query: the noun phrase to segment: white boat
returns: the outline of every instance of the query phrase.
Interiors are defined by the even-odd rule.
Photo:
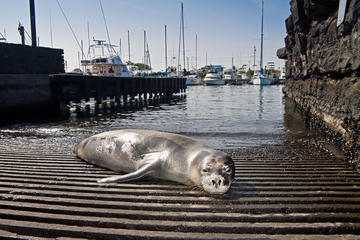
[[[201,85],[203,84],[202,80],[199,76],[195,75],[187,75],[186,77],[185,75],[186,81],[186,85],[188,86],[197,85]]]
[[[286,76],[285,67],[284,67],[280,75],[279,80],[280,84],[284,84],[286,79]]]
[[[131,77],[132,75],[130,71],[128,70],[127,65],[123,63],[120,57],[116,53],[115,55],[113,49],[114,45],[106,44],[104,40],[94,40],[95,44],[91,45],[89,52],[94,54],[90,58],[90,60],[82,60],[81,63],[86,69],[86,73],[90,75],[103,76],[127,77]],[[97,56],[96,48],[97,50],[101,49],[101,54]],[[109,53],[108,55],[104,55],[104,49],[107,49]]]
[[[204,81],[205,85],[225,85],[225,82],[221,74],[217,73],[207,73],[203,81]]]
[[[257,85],[270,85],[272,84],[272,80],[266,75],[268,74],[264,74],[258,73],[254,75],[252,79],[252,84]]]
[[[234,80],[233,73],[232,69],[226,69],[224,72],[224,76],[223,78],[225,82],[225,84],[232,84]]]

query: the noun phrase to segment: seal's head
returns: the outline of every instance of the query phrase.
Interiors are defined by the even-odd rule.
[[[212,194],[222,194],[226,193],[229,189],[233,181],[234,181],[235,169],[234,163],[231,157],[226,154],[222,152],[218,152],[208,155],[202,162],[200,171],[201,177],[201,185],[204,190]]]

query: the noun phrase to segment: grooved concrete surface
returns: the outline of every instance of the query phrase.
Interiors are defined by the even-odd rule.
[[[135,182],[119,184],[97,184],[96,179],[114,174],[110,171],[101,169],[88,164],[78,159],[69,152],[54,152],[47,149],[30,151],[23,149],[11,151],[0,145],[0,235],[9,239],[153,239],[338,239],[360,239],[360,175],[353,170],[343,161],[325,152],[304,146],[287,144],[289,145],[272,145],[247,149],[227,150],[233,157],[236,164],[236,181],[233,185],[230,192],[223,196],[211,196],[195,188],[171,182],[165,182],[148,178]]]

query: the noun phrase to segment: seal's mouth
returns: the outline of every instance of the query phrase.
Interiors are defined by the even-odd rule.
[[[222,176],[220,175],[215,175],[210,176],[203,178],[202,185],[203,189],[207,192],[211,194],[223,194],[227,192],[230,188],[231,184],[231,182]]]

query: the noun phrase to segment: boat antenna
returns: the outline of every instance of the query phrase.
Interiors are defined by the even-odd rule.
[[[115,52],[116,53],[111,44],[109,33],[106,20],[102,5],[101,0],[99,0],[100,5],[102,13],[105,26],[108,40],[109,46],[109,48]],[[110,50],[109,51],[110,53]]]
[[[71,31],[78,45],[78,46],[82,52],[82,56],[84,57],[84,54],[80,44],[73,29],[72,28],[70,23],[68,19],[65,14],[65,13],[62,8],[58,0],[56,0],[61,11]]]
[[[90,45],[90,29],[89,24],[88,9],[88,1],[87,1],[86,5],[87,9],[86,7],[87,12],[86,10],[87,16],[87,27],[88,43],[88,51],[87,55],[89,59],[90,57],[91,52]]]
[[[261,42],[260,57],[260,72],[262,75],[263,71],[263,34],[264,36],[263,31],[263,23],[264,7],[264,1],[262,0],[262,8],[261,23]]]
[[[51,12],[51,8],[50,11],[50,20],[49,18],[50,22],[50,32],[51,44],[52,49],[53,47],[53,42],[52,27],[52,23]]]

